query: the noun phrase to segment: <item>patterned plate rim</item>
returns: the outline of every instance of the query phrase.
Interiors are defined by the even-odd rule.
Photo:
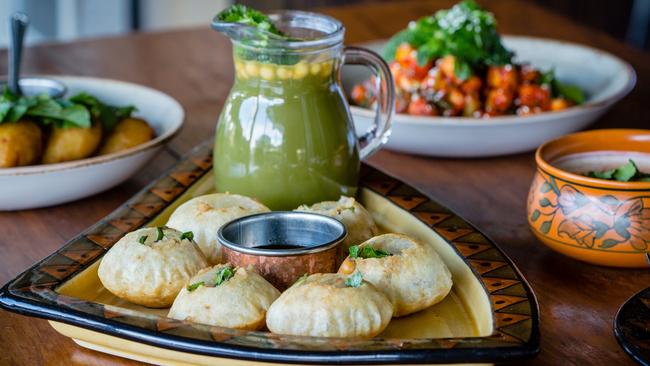
[[[618,310],[615,316],[613,326],[616,339],[625,352],[640,365],[650,366],[650,345],[648,342],[649,331],[648,333],[648,324],[650,324],[650,286],[638,292],[625,301]],[[640,333],[645,333],[645,338],[641,339]]]
[[[286,336],[201,325],[140,313],[119,307],[91,302],[58,294],[54,289],[96,261],[124,234],[145,225],[211,169],[212,141],[207,141],[195,148],[166,172],[117,209],[9,282],[0,289],[0,307],[20,314],[48,319],[151,345],[179,351],[219,357],[271,362],[332,364],[351,363],[355,364],[497,362],[534,357],[539,351],[539,311],[536,298],[529,285],[510,259],[487,237],[454,213],[403,182],[367,165],[363,165],[361,185],[379,194],[416,217],[443,237],[469,266],[482,284],[491,301],[495,321],[493,334],[485,337],[430,339],[380,339],[358,340]]]

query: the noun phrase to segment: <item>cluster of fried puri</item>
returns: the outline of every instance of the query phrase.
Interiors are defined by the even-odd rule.
[[[159,308],[171,307],[168,316],[175,319],[239,329],[256,330],[266,327],[272,332],[280,334],[334,337],[373,337],[382,332],[393,317],[404,316],[424,309],[442,300],[452,288],[451,274],[432,246],[399,234],[378,235],[379,231],[367,210],[352,198],[347,197],[310,206],[301,206],[296,210],[321,213],[336,218],[345,224],[349,235],[341,247],[353,254],[344,258],[338,273],[311,274],[300,279],[282,294],[252,268],[237,267],[222,262],[221,247],[216,238],[218,229],[228,221],[251,214],[270,211],[264,205],[248,197],[230,194],[211,194],[192,199],[177,208],[165,227],[148,227],[127,234],[112,247],[100,263],[98,274],[105,288],[118,297],[143,306]],[[382,254],[371,256],[363,255],[369,251]]]

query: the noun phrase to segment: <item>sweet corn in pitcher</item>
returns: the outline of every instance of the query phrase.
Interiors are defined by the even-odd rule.
[[[341,195],[354,196],[358,183],[360,160],[375,151],[387,135],[394,106],[392,78],[387,66],[377,55],[363,49],[342,47],[344,28],[337,20],[320,14],[301,12],[284,12],[272,15],[264,21],[268,23],[257,27],[233,22],[226,12],[234,12],[232,8],[216,16],[213,27],[232,38],[235,72],[235,81],[219,118],[214,151],[214,168],[216,188],[221,192],[236,193],[256,198],[273,210],[289,210],[301,205],[327,200],[337,200]],[[378,108],[375,129],[363,138],[360,150],[348,106],[339,83],[339,68],[343,62],[368,64],[376,71],[382,96]],[[252,11],[236,4],[236,12]]]

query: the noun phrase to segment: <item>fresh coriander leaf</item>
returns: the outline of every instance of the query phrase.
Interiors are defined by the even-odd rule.
[[[219,285],[233,277],[235,273],[233,267],[229,266],[224,266],[226,267],[223,267],[216,273],[215,286],[219,286]]]
[[[125,106],[121,107],[113,106],[103,103],[97,98],[87,93],[82,92],[70,98],[69,101],[73,103],[85,106],[89,111],[93,119],[101,122],[103,129],[108,132],[112,131],[116,124],[120,121],[131,116],[136,109],[134,106]]]
[[[9,101],[1,100],[0,101],[0,122],[1,124],[4,120],[5,116],[8,114],[11,109],[13,105],[13,103]]]
[[[630,158],[627,163],[614,169],[603,171],[591,171],[587,173],[587,176],[590,177],[609,180],[614,180],[623,182],[634,181],[638,181],[645,182],[650,181],[650,174],[641,172],[635,162]]]
[[[187,289],[190,293],[191,292],[197,289],[198,287],[203,286],[205,285],[204,281],[200,281],[200,282],[195,283],[188,286]]]
[[[569,84],[561,83],[555,76],[555,72],[553,68],[547,71],[542,73],[540,79],[540,85],[547,85],[551,89],[553,97],[561,97],[571,101],[577,104],[582,104],[587,99],[584,93],[579,87]]]
[[[118,121],[131,117],[131,116],[137,109],[136,107],[132,105],[127,105],[129,106],[117,107],[111,107],[115,116]]]
[[[346,279],[345,284],[346,286],[351,287],[357,288],[360,287],[363,282],[363,279],[361,273],[357,271]]]
[[[32,98],[19,97],[14,103],[10,111],[9,111],[4,119],[12,122],[16,122],[22,118],[27,112],[27,111],[37,103],[37,99]]]
[[[47,117],[54,116],[54,118],[59,117],[62,110],[63,109],[61,105],[46,95],[40,95],[34,98],[34,102],[27,113],[28,114],[34,116],[43,116]]]
[[[359,245],[352,245],[354,246],[350,246],[348,250],[349,250],[349,254],[350,258],[356,258],[359,256],[359,252],[360,248]]]
[[[255,27],[259,30],[281,36],[285,35],[275,27],[270,18],[261,12],[241,4],[234,4],[217,15],[218,19],[224,22],[234,23],[238,23]]]
[[[8,86],[6,86],[3,88],[3,92],[2,99],[13,102],[15,102],[19,99],[19,95],[14,93],[10,90]]]
[[[454,65],[454,73],[458,79],[462,81],[466,80],[472,75],[472,71],[471,66],[467,63],[460,61],[456,61]]]
[[[629,162],[617,168],[613,174],[613,178],[618,181],[626,182],[633,178],[637,174],[637,170],[636,166],[632,160],[629,160]]]
[[[155,241],[156,243],[164,238],[164,234],[163,227],[156,227],[157,231],[157,237]]]
[[[380,249],[376,249],[368,245],[362,247],[358,246],[353,246],[349,248],[350,256],[352,258],[361,258],[365,259],[372,258],[381,258],[392,255],[387,252]]]
[[[250,28],[245,30],[248,34],[241,42],[242,46],[238,45],[234,47],[234,51],[237,58],[248,60],[253,60],[264,63],[273,63],[283,65],[293,65],[300,61],[301,57],[295,53],[287,52],[278,54],[260,53],[258,48],[266,46],[271,38],[289,41],[296,39],[290,37],[278,29],[268,16],[259,11],[240,4],[235,4],[217,15],[217,19],[222,22],[243,24]]]
[[[91,121],[90,114],[87,108],[81,105],[74,104],[68,107],[63,108],[61,112],[61,119],[66,122],[68,122],[78,127],[87,128],[91,127]]]
[[[636,172],[634,176],[631,180],[632,181],[650,181],[646,178],[650,178],[650,174],[648,173],[641,172],[636,163],[631,159],[628,161],[633,165],[636,170]]]
[[[583,104],[586,98],[584,92],[578,87],[574,85],[566,84],[560,82],[556,80],[553,86],[553,90],[555,94],[571,101],[575,102],[577,104]]]
[[[146,235],[142,236],[138,239],[138,241],[140,244],[145,244],[146,239],[147,241],[148,236]]]
[[[604,171],[597,172],[599,171],[592,171],[588,172],[588,177],[603,179],[613,179],[613,175],[615,171],[615,169],[612,169]]]
[[[555,82],[555,74],[554,69],[549,69],[548,71],[544,72],[541,73],[540,80],[539,80],[541,85],[546,85],[550,87],[552,87]]]
[[[192,231],[186,231],[188,232],[183,232],[181,236],[180,235],[180,240],[188,239],[188,240],[192,241],[194,239],[194,235]]]
[[[383,53],[386,59],[390,61],[394,59],[397,48],[401,43],[408,43],[417,50],[417,60],[420,65],[426,64],[429,60],[447,55],[452,55],[467,66],[462,66],[461,73],[467,76],[467,68],[483,68],[489,65],[502,65],[511,63],[512,53],[505,48],[496,29],[496,22],[492,14],[482,9],[473,0],[464,0],[449,9],[437,11],[434,15],[423,17],[414,22],[409,23],[408,27],[391,38],[385,48]]]
[[[0,122],[9,121],[15,122],[26,116],[43,126],[54,125],[61,127],[77,127],[86,128],[91,127],[93,118],[100,121],[106,130],[110,130],[119,120],[129,117],[134,110],[133,106],[116,107],[103,104],[96,98],[86,93],[81,93],[70,99],[54,99],[46,94],[35,96],[19,96],[11,93],[6,87],[0,98]]]
[[[77,127],[87,128],[91,126],[90,114],[84,106],[75,104],[66,104],[65,107],[60,103],[52,99],[46,95],[42,95],[35,98],[36,102],[26,110],[25,115],[45,118],[67,124]]]
[[[645,182],[650,181],[650,173],[645,173],[640,171],[640,170],[636,164],[633,160],[630,160],[635,166],[637,170],[637,172],[633,180],[637,181],[641,181]]]

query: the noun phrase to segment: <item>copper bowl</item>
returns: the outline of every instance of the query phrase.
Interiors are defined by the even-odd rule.
[[[218,232],[218,241],[223,247],[224,256],[226,261],[236,266],[254,266],[256,271],[281,291],[289,287],[299,278],[305,274],[336,272],[337,248],[347,235],[345,226],[339,221],[330,217],[312,213],[286,211],[288,212],[268,212],[251,215],[234,220],[221,227]]]

